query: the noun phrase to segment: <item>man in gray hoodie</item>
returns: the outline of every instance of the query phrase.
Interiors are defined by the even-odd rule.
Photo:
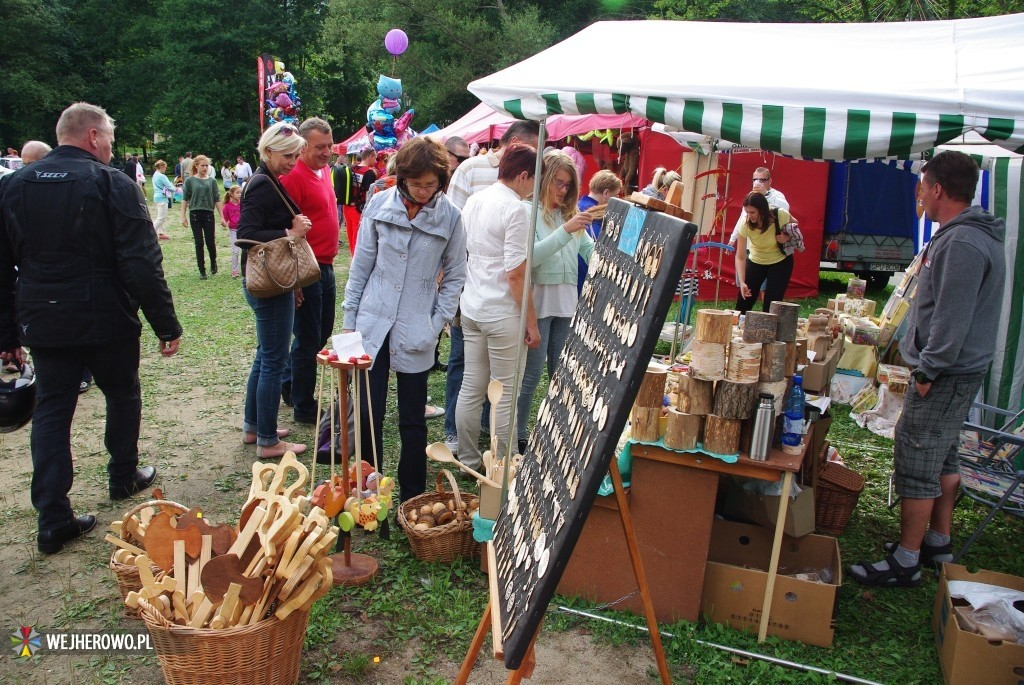
[[[960,480],[957,448],[960,429],[993,358],[1005,278],[1004,221],[971,204],[979,175],[977,164],[966,154],[945,150],[923,166],[918,199],[928,217],[941,225],[929,242],[921,259],[917,292],[909,314],[908,329],[900,344],[901,356],[912,369],[913,384],[908,389],[903,410],[895,430],[894,463],[896,492],[902,497],[900,542],[886,544],[887,559],[873,564],[862,562],[850,568],[855,581],[872,586],[916,586],[921,580],[921,565],[952,561],[951,519]]]

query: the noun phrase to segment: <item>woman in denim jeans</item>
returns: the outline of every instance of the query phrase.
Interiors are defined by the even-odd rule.
[[[257,445],[256,456],[261,459],[281,458],[288,450],[301,455],[307,445],[280,440],[288,435],[288,430],[277,427],[282,384],[289,352],[295,308],[293,292],[288,292],[270,298],[256,298],[244,287],[247,250],[243,248],[242,256],[243,293],[256,318],[257,349],[246,389],[243,426],[243,443]],[[261,136],[258,146],[261,164],[246,186],[242,201],[237,233],[238,240],[269,241],[287,236],[305,236],[311,225],[309,219],[298,212],[298,208],[278,181],[278,176],[288,173],[296,164],[305,142],[293,125],[282,122],[269,127]]]
[[[549,377],[553,375],[569,332],[570,322],[578,301],[578,256],[588,263],[594,248],[594,239],[584,230],[591,223],[591,214],[577,211],[579,184],[577,169],[571,158],[563,152],[554,151],[545,154],[534,243],[531,276],[534,302],[541,339],[540,346],[528,350],[516,417],[519,453],[524,452],[529,433],[528,424],[534,394],[547,361]],[[527,210],[532,201],[526,200]]]

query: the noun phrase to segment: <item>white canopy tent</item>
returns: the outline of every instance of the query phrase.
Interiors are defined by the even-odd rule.
[[[1024,14],[950,21],[860,24],[751,24],[662,21],[600,22],[528,59],[470,84],[468,89],[493,108],[519,118],[543,120],[554,114],[631,113],[681,130],[800,158],[835,159],[907,158],[973,131],[1005,150],[1024,154]],[[1007,283],[1003,304],[1007,322],[988,384],[987,400],[1005,407],[1024,407],[1024,347],[1021,343],[1021,322],[1024,317],[1024,274],[1014,267],[1023,244],[1018,239],[1021,220],[1021,160],[985,157],[994,199],[990,210],[1007,221]],[[607,48],[614,44],[669,46],[695,58],[690,69],[682,59],[675,69],[641,69]],[[751,45],[770,46],[755,53],[741,48]]]
[[[754,24],[662,21],[600,22],[524,61],[469,84],[469,90],[486,103],[517,118],[542,119],[554,114],[631,113],[680,129],[796,157],[822,159],[901,157],[941,144],[972,129],[1004,148],[1017,151],[1024,149],[1024,14],[986,18],[949,21],[863,24]],[[616,44],[661,46],[679,51],[682,58],[673,69],[643,69],[608,48]],[[744,49],[750,45],[767,46],[754,52]]]

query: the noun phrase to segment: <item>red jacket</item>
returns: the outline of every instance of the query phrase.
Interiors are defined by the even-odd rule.
[[[279,177],[280,183],[299,207],[301,212],[310,219],[312,226],[306,237],[319,263],[331,265],[338,251],[339,227],[336,199],[329,168],[322,169],[320,177],[300,159],[292,171],[286,175]]]

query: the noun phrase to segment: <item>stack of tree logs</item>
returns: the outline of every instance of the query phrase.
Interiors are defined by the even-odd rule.
[[[656,442],[659,437],[659,422],[664,401],[668,368],[664,366],[652,363],[648,367],[634,403],[631,415],[631,436],[633,440],[644,442]]]

